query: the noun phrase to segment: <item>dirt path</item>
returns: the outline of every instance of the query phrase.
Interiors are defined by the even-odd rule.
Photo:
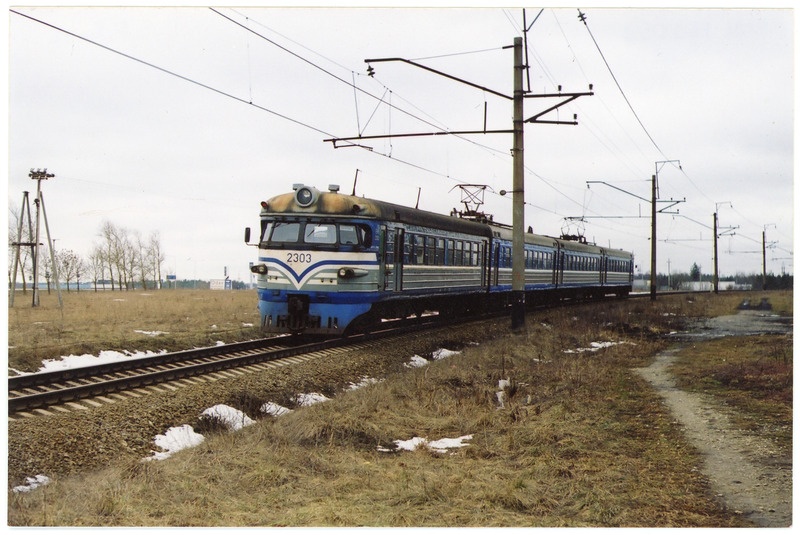
[[[740,512],[760,527],[789,527],[792,522],[792,459],[778,459],[774,446],[769,440],[739,431],[711,397],[678,389],[668,368],[683,346],[679,345],[660,354],[650,366],[636,370],[655,387],[685,430],[690,441],[703,454],[704,462],[700,468],[709,479],[716,495],[729,510]],[[703,321],[690,332],[680,335],[684,339],[710,339],[718,336],[788,332],[791,328],[786,319],[755,311],[743,311],[734,316],[725,316]]]

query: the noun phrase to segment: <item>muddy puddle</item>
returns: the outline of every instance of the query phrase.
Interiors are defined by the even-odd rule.
[[[675,341],[675,346],[659,354],[650,366],[636,370],[653,385],[684,429],[688,438],[702,455],[703,463],[697,469],[702,471],[710,481],[712,490],[719,501],[727,510],[746,517],[760,527],[787,527],[792,525],[792,458],[779,453],[773,443],[766,438],[739,430],[716,400],[708,396],[679,389],[669,369],[678,352],[693,342],[728,336],[783,334],[792,332],[792,318],[781,317],[764,310],[741,310],[735,315],[716,317],[696,322],[689,331],[671,334]]]

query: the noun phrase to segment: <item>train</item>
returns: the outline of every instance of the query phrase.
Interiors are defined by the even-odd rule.
[[[258,259],[249,266],[256,277],[261,330],[265,333],[341,336],[372,329],[383,321],[435,312],[441,315],[464,315],[512,306],[512,228],[485,217],[465,216],[455,211],[445,215],[377,200],[341,193],[335,184],[324,191],[302,184],[294,184],[292,192],[280,194],[261,202],[258,242],[250,244],[251,228],[245,228],[245,243],[258,248]],[[626,296],[631,291],[633,279],[633,253],[601,247],[574,236],[553,237],[536,234],[529,228],[525,235],[525,303],[534,304],[558,300]]]

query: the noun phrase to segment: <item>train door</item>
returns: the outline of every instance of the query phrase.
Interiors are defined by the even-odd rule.
[[[565,252],[559,248],[555,253],[554,271],[555,283],[556,286],[563,284],[563,280],[565,259]]]
[[[403,288],[403,276],[404,242],[404,229],[400,228],[396,228],[394,236],[394,248],[393,271],[394,279],[393,288],[395,292],[400,292]]]
[[[490,284],[499,285],[500,262],[501,254],[501,248],[499,242],[494,242],[492,256],[492,261],[493,273]]]
[[[600,285],[604,287],[607,283],[608,257],[603,254],[600,258]]]
[[[488,287],[489,283],[489,262],[488,262],[490,246],[490,242],[486,240],[481,243],[480,250],[481,254],[479,260],[481,267],[481,286]]]
[[[379,262],[381,265],[381,270],[379,283],[381,288],[385,291],[392,291],[394,286],[394,231],[387,228],[388,227],[384,225],[380,227],[380,243]]]

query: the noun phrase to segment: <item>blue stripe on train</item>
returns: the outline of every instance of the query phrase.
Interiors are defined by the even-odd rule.
[[[347,261],[334,259],[315,262],[299,274],[288,264],[276,258],[259,257],[259,261],[266,263],[269,268],[269,264],[276,264],[289,272],[297,282],[300,282],[309,272],[322,266],[336,265],[340,267],[360,265],[363,266],[377,265],[378,261]]]

